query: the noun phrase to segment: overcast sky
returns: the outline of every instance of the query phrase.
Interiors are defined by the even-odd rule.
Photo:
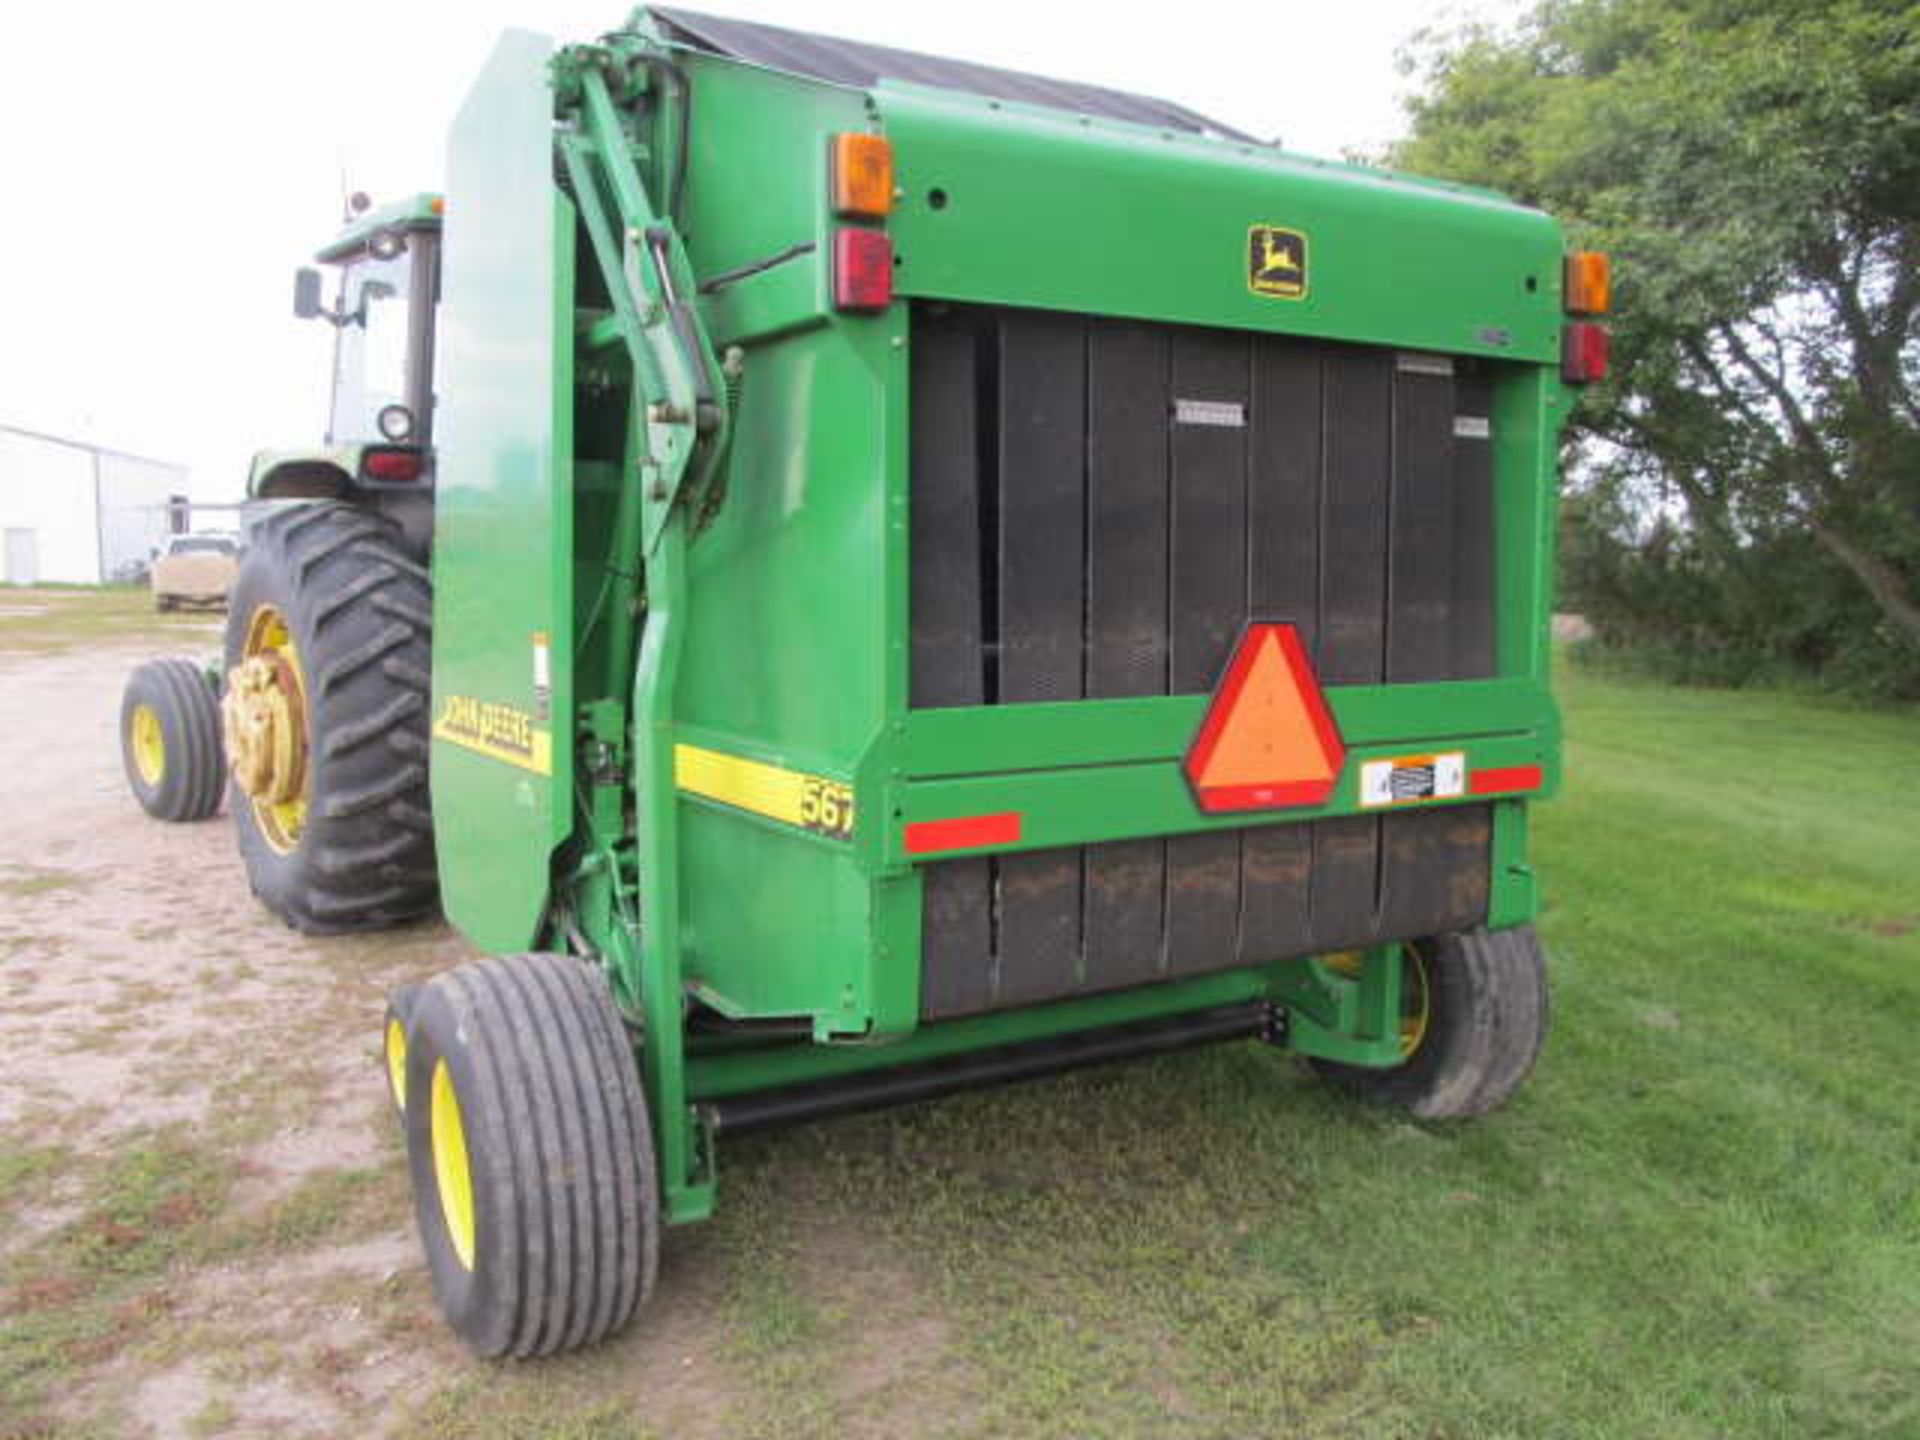
[[[458,6],[341,0],[328,4],[65,3],[9,5],[0,42],[0,420],[189,464],[197,499],[234,498],[252,450],[315,443],[324,429],[329,330],[290,316],[291,274],[335,229],[343,183],[382,199],[440,186],[445,126],[500,29],[513,26],[583,41],[619,23],[622,5],[562,0],[462,0]],[[1295,150],[1329,155],[1382,143],[1400,128],[1396,50],[1421,26],[1514,13],[1516,0],[1319,4],[1193,0],[1166,6],[1068,5],[981,0],[939,5],[846,0],[698,0],[690,7],[1164,96]]]

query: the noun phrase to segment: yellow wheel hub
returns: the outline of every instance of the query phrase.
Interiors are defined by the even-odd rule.
[[[251,616],[240,663],[230,671],[222,711],[226,750],[236,784],[250,798],[257,826],[272,848],[285,854],[297,847],[307,816],[307,704],[299,656],[284,616],[272,605],[261,605]]]
[[[430,1134],[437,1190],[450,1241],[462,1267],[472,1271],[475,1252],[475,1218],[474,1197],[461,1109],[445,1059],[436,1061],[431,1083],[430,1106]]]
[[[1417,947],[1409,945],[1402,948],[1402,1014],[1400,1030],[1402,1058],[1409,1058],[1421,1047],[1428,1029],[1431,1010],[1431,994],[1426,959]]]
[[[156,787],[163,781],[166,765],[164,734],[158,712],[149,704],[142,703],[136,707],[131,718],[131,747],[136,769],[143,783],[150,787]]]
[[[1429,1026],[1431,1011],[1430,983],[1425,957],[1415,945],[1402,946],[1400,1053],[1403,1060],[1411,1058],[1423,1042]],[[1365,964],[1365,951],[1351,950],[1323,956],[1320,963],[1325,968],[1350,979],[1359,979]]]
[[[391,1089],[396,1106],[404,1112],[406,1101],[406,1076],[407,1042],[405,1028],[397,1018],[389,1018],[386,1029],[385,1042],[385,1057]]]

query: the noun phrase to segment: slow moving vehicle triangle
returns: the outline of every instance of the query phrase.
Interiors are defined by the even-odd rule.
[[[1200,731],[1183,765],[1200,808],[1208,814],[1324,804],[1330,797],[1344,761],[1344,745],[1294,625],[1259,621],[1247,627],[1215,692]]]

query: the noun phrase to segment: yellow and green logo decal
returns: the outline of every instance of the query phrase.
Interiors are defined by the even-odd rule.
[[[1303,231],[1267,224],[1257,224],[1250,227],[1248,245],[1248,283],[1251,291],[1260,295],[1286,299],[1304,299],[1308,293],[1308,241]]]
[[[435,739],[543,776],[551,775],[551,731],[537,726],[532,715],[513,706],[459,695],[448,695],[431,731]]]
[[[843,782],[682,743],[675,747],[675,782],[681,791],[837,840],[850,840],[854,824],[854,798],[852,788]]]

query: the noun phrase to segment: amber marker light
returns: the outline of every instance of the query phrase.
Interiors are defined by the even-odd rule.
[[[894,195],[894,170],[892,145],[885,137],[859,132],[837,133],[832,139],[832,200],[835,213],[841,216],[883,220],[892,210]]]
[[[1609,312],[1611,297],[1610,264],[1608,255],[1598,252],[1583,251],[1567,254],[1565,261],[1564,284],[1564,308],[1570,314],[1580,316],[1600,316]]]

